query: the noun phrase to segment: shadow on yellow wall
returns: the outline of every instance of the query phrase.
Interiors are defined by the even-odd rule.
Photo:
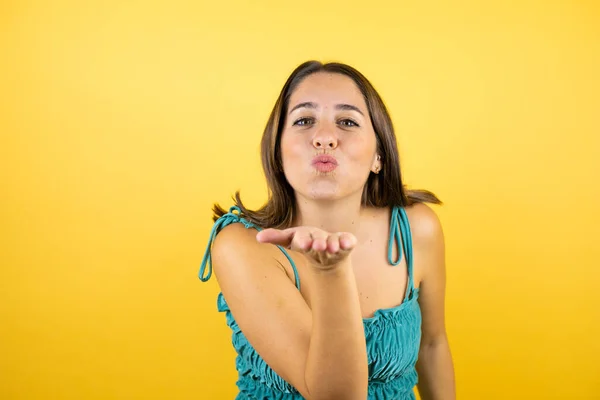
[[[210,207],[215,200],[226,206],[237,188],[252,206],[260,205],[266,196],[259,159],[259,140],[269,112],[287,75],[298,63],[311,58],[348,62],[366,74],[385,98],[397,128],[405,176],[410,186],[432,189],[447,203],[437,210],[446,230],[448,254],[448,327],[455,360],[459,399],[600,399],[600,320],[599,261],[600,215],[596,204],[600,194],[600,98],[600,7],[590,1],[558,2],[526,1],[510,6],[468,1],[444,2],[333,2],[206,4],[187,2],[30,2],[0,5],[0,124],[1,140],[0,399],[232,399],[235,393],[234,355],[224,317],[216,312],[216,281],[203,284],[195,277],[211,225]]]

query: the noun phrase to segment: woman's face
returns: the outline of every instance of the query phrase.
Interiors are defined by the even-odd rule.
[[[305,78],[291,95],[280,142],[284,174],[297,195],[314,200],[335,200],[356,194],[360,196],[370,172],[378,172],[381,166],[376,150],[376,138],[365,101],[360,91],[352,79],[342,74],[328,73],[316,73]]]

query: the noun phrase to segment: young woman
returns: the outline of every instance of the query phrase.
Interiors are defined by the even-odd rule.
[[[225,314],[237,355],[239,399],[413,399],[416,384],[423,400],[450,400],[455,398],[453,366],[444,322],[445,274],[444,240],[438,217],[425,203],[441,203],[430,191],[407,191],[402,184],[395,133],[385,105],[369,81],[358,71],[345,64],[309,61],[296,68],[286,82],[267,123],[262,140],[262,163],[270,191],[267,203],[258,210],[246,209],[236,192],[236,204],[227,211],[215,205],[215,222],[200,270],[200,279],[209,280],[213,266],[221,289],[217,308]]]

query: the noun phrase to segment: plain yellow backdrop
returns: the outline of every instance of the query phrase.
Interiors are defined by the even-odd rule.
[[[600,5],[592,1],[528,1],[516,2],[456,1],[225,2],[143,1],[31,1],[4,1],[0,7],[0,180],[0,399],[233,399],[235,392],[234,354],[223,315],[216,312],[217,281],[202,284],[196,276],[212,224],[210,208],[215,200],[229,207],[231,194],[239,188],[250,206],[258,206],[267,198],[259,157],[259,139],[279,90],[292,69],[306,59],[346,61],[366,74],[385,99],[397,128],[403,170],[409,187],[432,189],[446,204],[436,208],[446,232],[448,280],[447,301],[448,330],[455,361],[458,392],[460,400],[527,399],[600,399],[600,214],[597,203],[600,196]]]

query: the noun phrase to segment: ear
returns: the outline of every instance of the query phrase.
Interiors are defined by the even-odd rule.
[[[381,156],[378,154],[376,154],[376,156],[373,162],[371,170],[373,173],[378,174],[382,168]]]

